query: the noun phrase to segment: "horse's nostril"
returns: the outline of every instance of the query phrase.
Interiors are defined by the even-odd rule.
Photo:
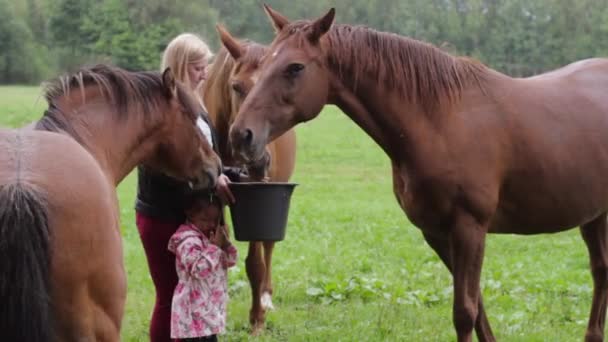
[[[243,135],[243,141],[245,146],[251,146],[253,139],[253,134],[252,130],[247,128],[247,129],[244,130]]]
[[[239,162],[246,161],[250,158],[247,156],[253,152],[255,140],[254,135],[254,131],[249,128],[233,128],[230,133],[230,143],[234,159],[235,157]]]

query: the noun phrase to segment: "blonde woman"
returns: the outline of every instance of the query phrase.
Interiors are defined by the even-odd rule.
[[[175,255],[167,249],[170,238],[184,221],[184,202],[190,191],[188,184],[161,174],[154,173],[141,166],[138,169],[138,193],[135,207],[136,215],[136,223],[146,255],[151,276],[156,292],[156,299],[150,326],[150,341],[155,342],[166,342],[171,341],[170,333],[172,296],[178,280],[175,263]],[[162,57],[161,70],[171,68],[177,79],[190,87],[194,94],[205,79],[207,66],[212,54],[207,44],[199,37],[190,33],[184,33],[174,38],[168,45]],[[219,176],[217,188],[208,190],[210,194],[214,192],[226,202],[234,202],[234,198],[228,187],[230,180],[238,180],[239,170],[224,170],[224,174]],[[217,152],[215,133],[202,104],[200,93],[195,94],[201,103],[201,114],[197,124]]]
[[[208,65],[213,55],[207,44],[201,38],[194,34],[190,33],[183,33],[173,39],[168,45],[163,55],[161,65],[161,72],[167,68],[171,68],[177,79],[189,86],[191,90],[195,93],[202,104],[200,91],[202,84],[206,79],[206,73]]]

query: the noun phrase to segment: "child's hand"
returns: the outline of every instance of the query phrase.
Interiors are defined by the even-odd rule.
[[[218,227],[213,231],[211,233],[210,241],[215,245],[223,249],[227,248],[230,244],[229,235],[227,229],[225,225],[222,225]]]
[[[222,225],[217,229],[220,231],[223,238],[223,243],[222,248],[224,249],[230,246],[231,245],[229,231],[227,227],[227,225]]]

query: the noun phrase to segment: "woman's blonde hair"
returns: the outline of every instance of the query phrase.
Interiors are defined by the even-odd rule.
[[[183,33],[174,38],[167,46],[162,57],[161,68],[161,72],[170,67],[177,79],[189,87],[191,84],[187,70],[188,64],[198,62],[204,59],[208,64],[213,55],[213,54],[207,44],[197,35],[190,33]]]

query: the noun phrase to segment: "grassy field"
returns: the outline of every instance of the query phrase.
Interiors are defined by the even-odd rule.
[[[231,301],[229,307],[228,331],[223,340],[232,341],[451,341],[456,339],[451,320],[452,292],[450,275],[426,244],[417,228],[411,225],[399,208],[392,193],[389,160],[367,136],[336,108],[327,107],[317,120],[298,127],[298,159],[294,181],[300,183],[294,194],[286,239],[277,245],[274,259],[275,309],[267,315],[267,332],[256,338],[248,336],[248,315],[250,295],[243,262],[246,251],[245,243],[236,243],[241,253],[238,266],[230,274]],[[578,232],[574,230],[567,233],[527,237],[509,236],[492,236],[488,238],[482,283],[486,308],[497,339],[501,341],[578,341],[583,339],[590,306],[592,286],[586,250]],[[148,320],[154,297],[151,281],[135,225],[133,209],[136,179],[132,173],[119,187],[126,266],[129,290],[122,335],[124,341],[146,341]],[[0,125],[15,127],[39,118],[45,105],[36,87],[0,87]]]

